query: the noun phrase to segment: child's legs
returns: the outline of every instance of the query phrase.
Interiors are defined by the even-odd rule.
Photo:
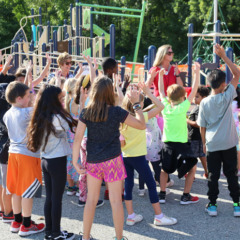
[[[226,150],[222,151],[223,169],[224,175],[226,176],[228,184],[228,188],[230,192],[230,196],[232,197],[234,203],[238,203],[239,201],[239,189],[237,171],[237,154],[236,147],[233,147],[233,148]]]
[[[86,202],[87,196],[87,176],[85,173],[84,175],[80,175],[79,180],[79,200],[83,202]],[[80,152],[81,159],[81,163],[84,168],[86,168],[86,138],[84,138],[81,145]]]
[[[50,210],[51,209],[50,213],[48,213],[49,218],[51,213],[52,233],[53,238],[54,237],[59,235],[60,231],[60,225],[62,209],[62,197],[64,192],[66,181],[66,177],[67,173],[66,166],[67,157],[65,156],[61,157],[52,159],[43,159],[45,160],[44,165],[45,169],[44,176],[48,177],[45,180],[46,190],[48,193],[50,197],[48,201],[48,206],[46,207]]]
[[[33,198],[22,198],[22,213],[23,217],[31,217],[33,204]]]
[[[3,200],[3,189],[1,184],[0,187],[0,211],[4,212],[4,207],[3,202],[2,198]]]
[[[113,182],[108,182],[109,194],[109,198],[111,205],[112,209],[112,213],[114,225],[116,233],[116,236],[118,240],[122,239],[123,230],[124,220],[124,213],[122,201],[122,180],[119,181]]]
[[[144,181],[141,175],[139,175],[139,189],[144,189]]]
[[[153,168],[155,177],[155,181],[159,182],[160,184],[160,172],[161,174],[160,160],[159,161],[153,162],[151,162],[151,164]]]
[[[190,193],[192,185],[194,180],[195,174],[197,167],[197,165],[195,165],[188,173],[186,177],[184,189],[184,193]]]
[[[237,151],[238,157],[238,170],[240,170],[240,150]]]
[[[127,158],[122,158],[124,159],[124,163],[126,170],[127,174],[127,178],[125,180],[125,184],[124,197],[126,208],[129,216],[130,215],[135,211],[133,211],[132,200],[132,192],[134,184],[134,169],[132,165],[131,164],[131,158]]]
[[[21,213],[22,207],[22,197],[15,194],[13,194],[12,197],[12,202],[13,212],[14,214],[18,214]]]
[[[205,172],[205,174],[208,174],[207,165],[207,161],[206,157],[201,157],[199,158],[201,162]]]
[[[74,182],[73,179],[72,179],[70,174],[67,174],[67,179],[68,185],[69,187],[73,187],[74,186]]]
[[[162,192],[166,191],[166,185],[168,181],[168,177],[169,175],[165,172],[162,170],[160,176],[160,185],[161,191],[164,191]]]
[[[96,206],[99,198],[101,187],[102,180],[95,178],[89,174],[88,173],[87,178],[88,196],[84,210],[83,219],[83,233],[84,231],[83,238],[85,239],[89,239],[90,237],[90,233],[94,217],[95,213]]]
[[[219,177],[220,179],[221,164],[222,160],[221,153],[220,151],[217,151],[213,152],[207,152],[207,163],[209,176],[208,187],[208,192],[207,194],[209,199],[211,203],[215,204],[219,193],[218,183]]]

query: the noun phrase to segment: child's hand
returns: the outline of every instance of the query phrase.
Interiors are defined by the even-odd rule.
[[[98,70],[98,64],[95,57],[93,58],[94,68],[95,71]]]
[[[149,92],[150,90],[146,85],[144,82],[139,82],[138,85],[141,90],[142,88],[142,90],[145,94]]]
[[[6,73],[9,72],[7,71],[13,67],[13,65],[10,65],[13,58],[13,57],[14,56],[10,55],[8,56],[2,71]]]
[[[124,78],[122,86],[122,89],[127,89],[130,83],[130,75],[125,75]]]
[[[163,77],[165,73],[166,72],[164,68],[162,68],[159,72],[159,77]]]
[[[226,56],[226,54],[223,46],[221,46],[218,44],[217,43],[214,47],[214,51],[218,56],[222,58],[222,57]]]
[[[83,88],[82,86],[81,88],[81,92],[79,101],[80,105],[84,107],[85,105],[86,100],[88,96],[87,90],[88,92],[88,90]]]
[[[157,68],[153,69],[154,70],[150,73],[150,77],[151,79],[155,79],[155,78],[157,75],[159,71],[158,72]]]
[[[201,66],[198,62],[195,62],[194,65],[194,72],[195,74],[199,74]]]
[[[77,163],[78,164],[73,164],[77,172],[81,175],[82,175],[86,174],[86,170],[87,169],[83,168],[83,166]]]
[[[28,63],[28,65],[26,67],[26,72],[29,73],[32,71],[33,65],[31,59]]]
[[[92,66],[92,60],[91,60],[90,56],[86,56],[82,54],[81,54],[85,60],[88,64],[90,66]]]
[[[81,75],[83,71],[83,67],[82,63],[78,63],[79,69],[76,75],[75,76],[76,79],[78,79]]]
[[[177,63],[173,65],[174,67],[174,74],[175,76],[180,74],[178,73],[180,72],[178,68],[178,64]]]
[[[50,65],[52,62],[52,60],[48,53],[46,53],[47,64]]]
[[[55,72],[55,77],[58,79],[60,79],[62,71],[59,69],[58,68]]]
[[[0,51],[0,62],[2,62],[3,58],[2,51]]]
[[[134,104],[138,102],[139,102],[139,98],[140,92],[137,88],[137,87],[132,85],[131,87],[130,85],[130,89],[127,93],[127,95],[131,103]]]

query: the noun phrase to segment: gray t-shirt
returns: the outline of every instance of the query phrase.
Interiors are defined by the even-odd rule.
[[[67,137],[67,130],[69,129],[69,125],[68,124],[59,114],[53,116],[53,126],[55,127],[56,135],[51,132],[48,138],[48,140],[44,150],[43,149],[45,141],[46,131],[44,134],[43,142],[41,148],[41,158],[45,158],[49,159],[54,158],[66,156],[71,154],[73,152],[72,151],[68,142]]]
[[[202,100],[200,104],[199,113],[197,123],[200,127],[206,127],[206,147],[208,152],[212,152],[217,151],[230,149],[238,144],[238,137],[234,120],[232,112],[232,103],[233,99],[237,96],[236,90],[232,84],[229,84],[225,92],[215,95],[211,95]]]
[[[27,134],[27,130],[28,124],[30,120],[32,111],[33,109],[32,107],[26,108],[20,108],[12,106],[5,114],[3,118],[3,120],[8,130],[8,134],[10,139],[10,142],[9,153],[16,153],[25,155],[39,158],[41,156],[40,155],[39,151],[35,153],[27,149],[27,140],[26,138]]]

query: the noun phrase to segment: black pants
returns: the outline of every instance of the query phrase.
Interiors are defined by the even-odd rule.
[[[211,203],[215,204],[219,193],[218,183],[219,177],[220,179],[221,163],[223,166],[223,172],[227,179],[228,184],[228,188],[230,192],[230,196],[232,197],[234,203],[238,203],[239,201],[239,189],[237,171],[237,152],[236,147],[234,147],[229,149],[220,151],[211,152],[207,152],[207,162],[209,175],[208,188],[208,197]]]
[[[60,233],[60,225],[62,209],[62,199],[65,187],[67,174],[66,163],[67,165],[67,156],[62,157],[49,159],[42,158],[42,169],[43,171],[46,190],[46,199],[44,207],[44,211],[46,227],[45,230],[46,234],[51,234],[52,237],[57,237]]]
[[[153,168],[154,172],[154,177],[155,181],[159,183],[160,185],[160,172],[161,174],[160,160],[155,162],[150,162]],[[142,177],[141,176],[140,174],[139,176],[139,189],[144,189],[144,183],[145,183]],[[168,175],[168,182],[170,181],[170,177]]]

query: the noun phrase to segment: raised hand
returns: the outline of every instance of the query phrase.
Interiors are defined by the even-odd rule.
[[[52,60],[48,53],[46,53],[47,64],[50,65],[52,62]]]
[[[139,98],[140,92],[137,88],[138,87],[133,86],[130,86],[130,88],[128,92],[127,91],[127,95],[131,103],[134,104],[138,102],[139,102]]]
[[[14,66],[10,64],[12,63],[11,62],[13,58],[13,57],[14,56],[10,55],[8,56],[2,71],[4,73],[2,74],[7,74],[8,70],[12,68]]]
[[[166,71],[163,67],[159,72],[159,77],[163,77]]]
[[[155,78],[157,75],[159,71],[160,70],[156,70],[158,69],[156,68],[152,70],[150,74],[150,78],[152,79],[156,79]]]
[[[75,78],[79,78],[81,75],[83,71],[83,67],[82,63],[78,63],[79,69],[75,77]]]
[[[2,62],[3,58],[2,51],[0,51],[0,62]]]
[[[226,54],[223,46],[222,46],[218,44],[217,43],[214,47],[214,51],[219,57],[224,58],[222,57],[226,56]]]
[[[195,62],[194,65],[194,72],[195,74],[199,74],[201,66],[198,62]]]
[[[144,82],[140,82],[139,81],[138,86],[146,95],[150,90]]]
[[[174,75],[177,76],[178,76],[180,72],[178,68],[178,64],[176,63],[172,66],[174,66]]]
[[[122,86],[122,89],[127,89],[131,81],[130,79],[130,75],[125,75],[124,78]]]
[[[81,88],[81,92],[79,100],[80,105],[84,108],[86,100],[88,96],[88,90],[83,88],[82,86]]]

